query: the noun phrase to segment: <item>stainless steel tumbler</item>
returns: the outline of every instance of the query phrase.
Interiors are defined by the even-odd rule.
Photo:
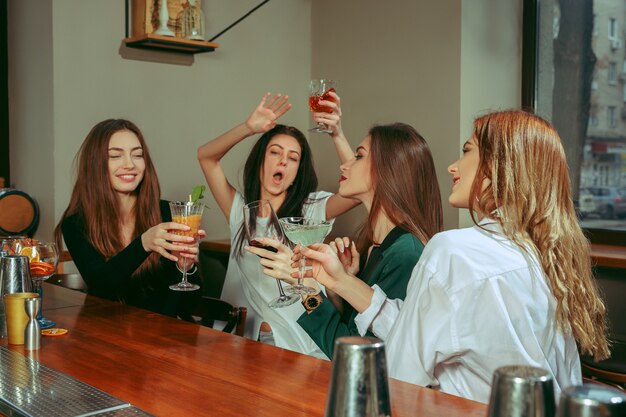
[[[30,275],[29,263],[29,259],[27,256],[17,255],[7,255],[0,258],[0,281],[2,284],[0,290],[2,291],[1,295],[18,292],[31,292],[32,288],[32,283]]]
[[[384,343],[380,339],[347,336],[336,339],[332,364],[332,371],[325,413],[325,417],[376,417],[391,416],[391,408]]]
[[[552,376],[549,372],[541,368],[519,365],[498,368],[494,373],[488,411],[488,417],[555,417],[555,396]]]
[[[566,388],[562,391],[557,412],[557,417],[622,417],[626,416],[626,393],[620,391],[609,386],[604,386],[597,384],[585,384]]]
[[[0,301],[3,300],[3,296],[6,294],[20,292],[31,292],[32,288],[32,282],[30,277],[29,260],[28,256],[14,255],[5,255],[0,257]],[[0,337],[6,337],[7,333],[5,310],[4,302],[0,302]]]

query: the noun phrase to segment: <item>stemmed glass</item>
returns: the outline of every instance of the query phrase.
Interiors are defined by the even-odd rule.
[[[187,231],[177,230],[170,231],[178,235],[190,236],[197,240],[203,212],[204,204],[198,202],[194,203],[189,201],[187,202],[169,202],[173,222],[188,225],[191,229]],[[188,282],[187,277],[187,258],[183,257],[182,281],[177,284],[170,285],[169,288],[176,291],[191,291],[198,290],[201,286]]]
[[[300,217],[286,217],[278,220],[287,238],[295,244],[302,246],[308,246],[315,243],[321,243],[330,231],[332,223],[325,220],[318,220]],[[299,276],[297,284],[286,288],[284,290],[298,294],[314,294],[317,290],[303,284],[306,264],[305,256],[301,256],[299,267]]]
[[[269,200],[258,200],[245,205],[243,209],[246,237],[250,245],[276,253],[277,249],[273,247],[264,245],[259,242],[258,238],[270,238],[282,241],[283,235],[278,220]],[[271,308],[279,308],[286,307],[293,304],[299,300],[299,296],[296,294],[287,295],[284,291],[280,280],[276,279],[279,290],[279,296],[268,303]]]
[[[46,319],[43,315],[43,288],[42,283],[56,273],[59,258],[59,254],[55,243],[47,242],[38,242],[30,247],[30,252],[28,255],[30,258],[30,269],[31,279],[33,283],[34,291],[38,293],[42,306],[37,316],[37,319],[42,329],[50,328],[57,324],[53,321]],[[22,251],[23,253],[26,249],[26,246]]]
[[[0,239],[0,250],[6,251],[8,255],[20,255],[23,247],[27,246],[31,246],[34,240],[23,236],[5,236]]]
[[[318,102],[322,100],[335,102],[335,98],[330,95],[330,91],[335,92],[336,82],[332,80],[324,79],[312,79],[309,84],[309,107],[311,112],[316,112],[331,113],[332,111],[331,107],[320,105]],[[333,133],[324,123],[319,122],[312,128],[308,130],[312,132],[323,133]]]

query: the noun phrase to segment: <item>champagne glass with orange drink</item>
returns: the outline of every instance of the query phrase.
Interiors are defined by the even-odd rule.
[[[53,327],[57,324],[53,321],[48,319],[43,316],[43,288],[42,283],[53,275],[56,271],[59,259],[59,254],[55,243],[47,242],[37,242],[30,246],[26,246],[21,249],[21,254],[29,256],[30,273],[33,286],[33,292],[37,292],[42,303],[42,307],[37,315],[37,319],[42,329]]]
[[[331,113],[333,109],[328,106],[320,105],[319,101],[328,101],[335,102],[334,98],[330,93],[336,91],[336,81],[325,79],[312,79],[309,84],[309,108],[312,113],[320,112],[323,113]],[[331,129],[323,123],[317,121],[317,124],[308,131],[319,133],[332,133]]]
[[[204,204],[197,202],[193,202],[190,195],[189,201],[185,202],[170,202],[169,204],[173,222],[186,225],[191,228],[186,231],[176,230],[171,232],[180,235],[192,237],[197,240],[203,213]],[[182,281],[177,284],[170,285],[169,288],[176,291],[193,291],[201,288],[197,285],[187,281],[187,258],[183,256]]]

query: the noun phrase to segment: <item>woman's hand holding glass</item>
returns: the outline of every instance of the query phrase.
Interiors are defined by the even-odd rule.
[[[342,282],[352,275],[346,269],[337,254],[337,250],[326,244],[313,244],[307,247],[297,246],[294,250],[294,256],[292,259],[292,266],[298,266],[302,255],[306,257],[307,266],[312,266],[305,270],[305,277],[313,278],[329,290],[336,292]],[[291,277],[295,277],[299,274],[295,272]]]
[[[198,244],[199,240],[207,234],[202,230],[198,230],[198,239],[188,236],[179,235],[174,233],[175,230],[186,231],[190,230],[189,226],[173,222],[164,222],[152,227],[141,235],[142,245],[147,252],[156,252],[165,258],[179,263],[179,267],[183,264],[182,259],[184,257],[195,261],[199,253]],[[179,255],[178,257],[174,253]]]
[[[319,105],[321,108],[330,109],[332,112],[313,112],[312,117],[314,122],[324,124],[330,132],[329,135],[333,137],[338,136],[343,136],[343,131],[341,125],[341,118],[342,114],[341,107],[341,101],[339,95],[333,91],[329,91],[328,94],[336,101],[324,100],[320,100]]]
[[[287,102],[289,97],[276,94],[270,98],[271,94],[269,92],[264,95],[259,104],[249,116],[245,123],[246,127],[251,131],[251,134],[264,133],[276,126],[276,121],[291,108],[291,104]]]
[[[293,251],[286,245],[277,240],[269,238],[258,238],[256,239],[261,246],[257,247],[253,246],[248,246],[245,248],[247,251],[260,257],[260,263],[263,267],[263,273],[272,278],[278,279],[291,285],[295,284],[298,280],[291,277],[292,273],[297,273],[297,268],[292,267],[292,263]],[[261,248],[267,246],[275,248],[276,252]]]

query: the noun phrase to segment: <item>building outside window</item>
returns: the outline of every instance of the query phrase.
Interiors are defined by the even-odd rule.
[[[532,10],[535,18],[529,26],[526,13],[524,16],[525,34],[524,60],[528,61],[529,56],[534,65],[524,65],[524,105],[533,107],[539,115],[551,121],[560,133],[568,160],[575,202],[579,212],[582,226],[593,234],[597,231],[621,237],[609,243],[626,242],[626,67],[623,26],[626,21],[626,2],[622,0],[594,0],[573,2],[562,0],[525,0],[525,10]],[[536,37],[531,39],[535,49],[526,48],[529,28]],[[608,29],[605,36],[603,32],[604,27]]]

